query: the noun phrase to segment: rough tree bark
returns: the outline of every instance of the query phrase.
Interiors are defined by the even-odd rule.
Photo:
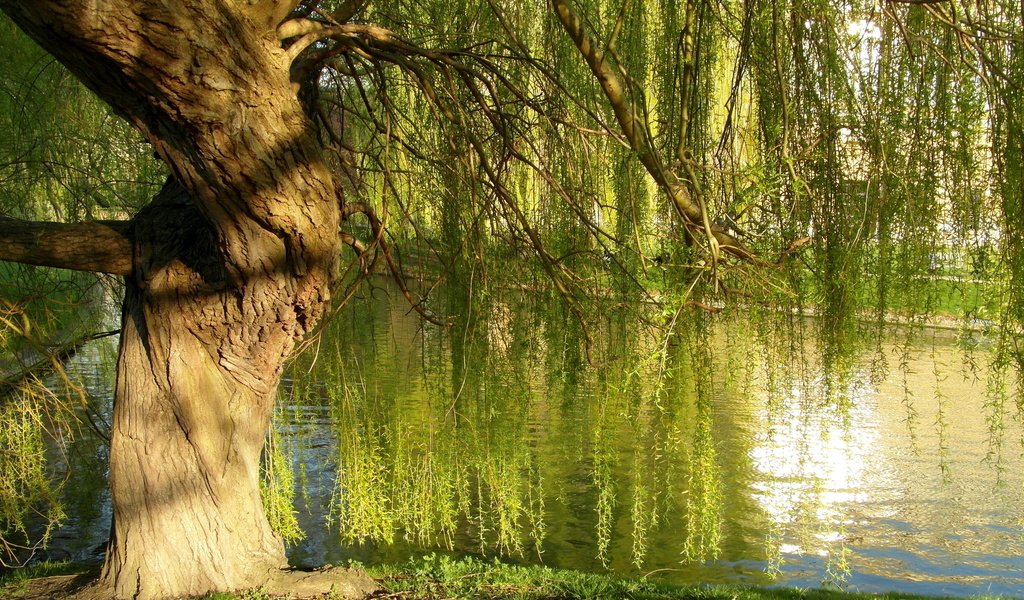
[[[130,236],[134,241],[123,311],[123,330],[118,361],[110,472],[115,518],[103,578],[117,598],[159,598],[185,596],[258,585],[286,563],[283,546],[270,530],[259,498],[259,461],[284,358],[324,314],[338,266],[340,193],[289,79],[289,62],[273,30],[295,3],[213,0],[178,3],[137,0],[33,0],[0,0],[0,9],[145,135],[175,174],[155,200],[133,220]]]
[[[119,275],[128,275],[131,271],[131,252],[130,225],[124,222],[106,221],[69,224],[53,222],[30,222],[0,217],[0,260],[43,266],[51,266],[76,270]]]
[[[273,310],[265,281],[236,287],[229,282],[225,258],[216,243],[217,235],[183,189],[172,181],[134,221],[135,271],[126,281],[111,444],[111,489],[114,502],[114,523],[103,575],[118,597],[162,597],[254,586],[266,582],[273,571],[286,566],[283,545],[272,532],[263,513],[259,488],[260,457],[269,422],[281,357],[268,356],[262,338],[270,337],[259,313]]]

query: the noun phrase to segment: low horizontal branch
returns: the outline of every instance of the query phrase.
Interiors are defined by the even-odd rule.
[[[36,222],[0,217],[0,261],[61,268],[73,270],[121,275],[128,275],[132,269],[133,242],[130,223],[125,221],[96,221],[71,224],[51,222]]]

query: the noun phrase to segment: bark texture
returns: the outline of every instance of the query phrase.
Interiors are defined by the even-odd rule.
[[[43,266],[50,266],[82,271],[127,275],[131,269],[132,241],[129,223],[112,221],[69,224],[49,222],[30,222],[0,217],[0,260]]]
[[[162,193],[134,219],[134,248],[123,312],[123,331],[118,361],[110,471],[115,522],[103,575],[115,598],[168,598],[255,586],[268,580],[271,572],[286,565],[282,544],[269,529],[260,501],[258,481],[260,456],[284,359],[325,313],[338,266],[340,193],[289,78],[289,62],[274,34],[280,3],[201,0],[186,3],[133,0],[35,0],[0,0],[0,8],[145,135],[175,174]]]
[[[110,472],[115,521],[103,575],[118,598],[161,598],[256,586],[286,564],[282,542],[273,534],[263,512],[259,489],[260,457],[269,421],[276,382],[274,365],[259,373],[259,334],[241,327],[253,309],[229,283],[222,253],[216,248],[214,232],[183,189],[172,181],[151,205],[137,217],[136,270],[127,282],[117,374]]]

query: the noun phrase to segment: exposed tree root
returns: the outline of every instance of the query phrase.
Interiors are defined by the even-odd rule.
[[[297,599],[341,598],[351,600],[360,600],[368,597],[381,589],[377,582],[361,571],[339,567],[327,567],[312,571],[284,570],[277,573],[259,589],[273,597]],[[10,600],[49,600],[54,599],[77,600],[110,600],[110,591],[96,580],[98,572],[94,570],[87,573],[44,577],[30,580],[23,589],[8,592]]]

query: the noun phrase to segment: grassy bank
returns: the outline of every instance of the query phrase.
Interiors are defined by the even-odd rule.
[[[858,594],[829,589],[770,588],[735,585],[687,586],[659,583],[649,579],[616,577],[608,574],[596,574],[538,566],[522,566],[472,559],[453,559],[442,556],[430,556],[399,564],[367,567],[367,571],[383,585],[393,597],[415,599],[440,599],[445,598],[538,600],[542,599],[583,600],[611,599],[654,600],[812,600],[924,599],[929,597],[907,594]]]
[[[445,556],[433,555],[398,564],[367,567],[358,565],[380,582],[383,590],[376,595],[376,599],[427,600],[455,599],[478,600],[502,599],[515,600],[610,600],[614,599],[651,600],[924,600],[934,597],[898,593],[878,594],[853,593],[830,589],[767,588],[734,585],[684,586],[658,583],[651,580],[555,569],[542,566],[520,566],[472,558],[456,559]],[[0,598],[16,597],[35,578],[94,572],[96,568],[65,563],[47,563],[17,571],[0,578]],[[270,600],[271,596],[258,589],[240,593],[219,593],[208,596],[203,600]],[[974,598],[985,599],[998,597],[978,595]]]

